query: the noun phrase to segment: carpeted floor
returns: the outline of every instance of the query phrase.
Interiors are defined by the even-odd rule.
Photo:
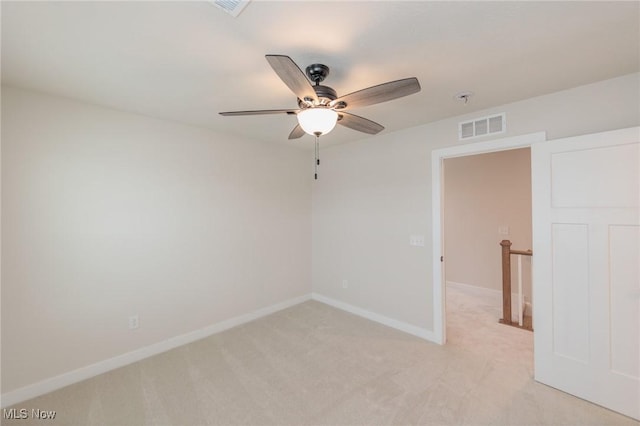
[[[442,347],[314,301],[307,302],[261,319],[21,404],[15,408],[56,410],[55,420],[3,420],[2,424],[145,425],[410,425],[639,425],[630,419],[532,381],[532,333],[497,324],[491,308],[467,294],[450,291],[447,304],[449,343]]]

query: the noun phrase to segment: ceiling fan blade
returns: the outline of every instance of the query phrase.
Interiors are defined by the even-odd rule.
[[[301,137],[306,134],[306,133],[299,124],[297,125],[296,125],[289,135],[288,139],[297,139]]]
[[[409,78],[393,81],[370,87],[345,95],[331,102],[331,106],[337,105],[342,102],[346,104],[344,109],[360,107],[379,103],[403,97],[420,91],[421,87],[416,77]]]
[[[378,133],[383,130],[384,130],[384,126],[372,121],[356,115],[343,112],[339,112],[339,118],[337,123],[349,128],[362,132],[373,135]]]
[[[309,99],[313,100],[317,102],[318,100],[317,96],[313,87],[303,72],[295,63],[291,58],[285,55],[265,55],[268,62],[281,79],[298,98],[302,100]]]
[[[254,115],[277,114],[283,113],[291,115],[296,114],[299,110],[285,109],[279,109],[275,110],[264,110],[242,111],[221,112],[218,114],[225,116],[235,116]]]

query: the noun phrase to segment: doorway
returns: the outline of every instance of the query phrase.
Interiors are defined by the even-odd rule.
[[[433,274],[434,316],[434,336],[436,341],[441,344],[446,343],[446,296],[445,269],[446,263],[444,241],[444,217],[443,213],[444,203],[444,163],[446,159],[529,147],[534,143],[546,140],[545,131],[521,136],[473,144],[440,149],[432,151],[432,188],[433,242],[434,263]]]
[[[443,159],[443,220],[445,264],[444,272],[445,292],[445,305],[447,344],[510,365],[516,363],[531,374],[533,362],[533,334],[528,330],[512,330],[499,322],[503,317],[502,262],[501,240],[511,241],[513,249],[530,249],[532,244],[531,165],[530,147],[526,147]],[[512,256],[511,280],[512,320],[514,325],[519,323],[521,306],[523,324],[531,324],[531,256]],[[522,296],[527,305],[518,303]]]

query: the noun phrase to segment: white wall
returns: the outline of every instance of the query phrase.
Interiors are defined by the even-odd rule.
[[[532,248],[531,164],[529,147],[511,150],[461,157],[444,159],[444,224],[446,281],[454,282],[502,291],[502,269],[500,241],[506,239],[512,242],[512,249],[525,250]],[[531,257],[524,257],[522,262],[524,295],[531,301]],[[512,289],[517,290],[517,257],[512,256]],[[499,228],[507,226],[509,231],[508,235],[499,234]]]
[[[2,389],[3,393],[235,317],[310,293],[311,256],[311,178],[309,153],[287,146],[237,140],[205,130],[13,88],[2,87]],[[140,329],[128,330],[128,315],[139,314]]]
[[[504,137],[545,131],[550,139],[640,125],[640,73],[621,77],[449,119],[393,133],[386,133],[349,144],[329,147],[323,151],[321,179],[313,186],[313,293],[429,331],[433,331],[432,265],[437,255],[431,250],[431,153],[434,149],[457,145],[457,125],[459,121],[506,111],[507,131]],[[412,247],[408,245],[410,233],[426,235],[426,247]],[[342,288],[342,279],[349,279],[349,288]]]

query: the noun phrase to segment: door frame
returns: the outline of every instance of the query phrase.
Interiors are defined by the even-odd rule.
[[[446,259],[442,262],[440,257],[444,255],[444,231],[443,227],[444,189],[443,163],[445,159],[529,147],[534,143],[546,141],[546,132],[542,131],[519,136],[497,139],[484,142],[467,144],[433,150],[431,155],[432,177],[432,235],[433,273],[432,277],[433,289],[433,303],[434,309],[433,320],[434,340],[439,344],[446,344],[445,293],[444,272]]]

